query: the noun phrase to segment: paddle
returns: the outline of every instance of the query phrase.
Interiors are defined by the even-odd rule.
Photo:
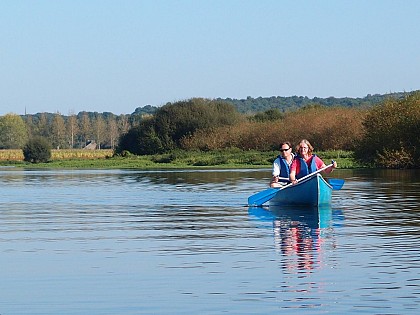
[[[330,178],[332,179],[327,179],[328,183],[332,186],[333,190],[340,190],[344,184],[344,180],[342,179],[338,179]]]
[[[264,190],[253,195],[248,198],[248,206],[260,206],[264,203],[268,201],[273,198],[276,193],[281,189],[278,188],[269,188],[265,190]]]
[[[270,188],[260,192],[253,195],[248,198],[248,205],[251,206],[260,206],[274,197],[276,193],[280,190],[282,190],[294,184],[290,183],[285,186],[279,189],[277,188]],[[303,177],[297,180],[297,182],[299,182],[305,179],[313,176],[319,173],[332,166],[333,164],[333,163],[329,165]]]

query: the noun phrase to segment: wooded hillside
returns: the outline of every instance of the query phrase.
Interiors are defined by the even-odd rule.
[[[397,93],[368,95],[362,98],[349,98],[351,97],[338,98],[334,97],[322,98],[317,97],[311,98],[300,96],[291,96],[287,97],[277,96],[252,98],[254,97],[247,97],[246,99],[218,98],[215,100],[222,101],[232,104],[238,112],[246,114],[252,114],[260,112],[264,112],[271,109],[277,109],[282,112],[292,111],[310,105],[322,105],[330,107],[332,106],[355,107],[369,107],[381,103],[385,100],[390,98],[395,99],[401,99],[409,93],[403,92],[399,92]],[[147,105],[146,106],[137,108],[133,113],[134,115],[153,114],[158,107]]]

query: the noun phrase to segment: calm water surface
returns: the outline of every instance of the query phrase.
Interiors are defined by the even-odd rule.
[[[247,196],[266,188],[270,174],[269,170],[179,171],[71,170],[18,170],[2,168],[0,172],[0,280],[0,314],[296,314],[418,314],[420,306],[420,173],[416,171],[335,171],[333,175],[346,181],[342,189],[333,193],[332,207],[319,209],[261,208],[247,208]]]

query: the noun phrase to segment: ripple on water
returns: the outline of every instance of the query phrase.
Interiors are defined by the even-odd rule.
[[[342,190],[334,191],[332,207],[324,211],[248,208],[243,206],[248,196],[266,186],[269,179],[269,171],[187,171],[150,172],[134,171],[6,171],[0,172],[2,184],[0,203],[0,249],[3,259],[0,274],[3,283],[1,310],[6,314],[31,312],[41,314],[71,313],[75,314],[190,313],[274,314],[280,311],[292,314],[360,314],[416,314],[420,299],[420,279],[418,269],[419,245],[419,185],[416,178],[390,177],[386,174],[369,174],[365,170],[355,175],[337,172],[335,176],[342,176],[347,180]]]

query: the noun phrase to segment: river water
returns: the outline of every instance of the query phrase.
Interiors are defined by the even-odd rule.
[[[420,172],[414,171],[336,170],[332,176],[345,179],[344,188],[333,192],[332,207],[318,209],[247,208],[247,196],[267,188],[270,170],[137,171],[133,170],[18,170],[3,167],[0,171],[0,280],[0,314],[304,314],[419,314],[420,304]]]

